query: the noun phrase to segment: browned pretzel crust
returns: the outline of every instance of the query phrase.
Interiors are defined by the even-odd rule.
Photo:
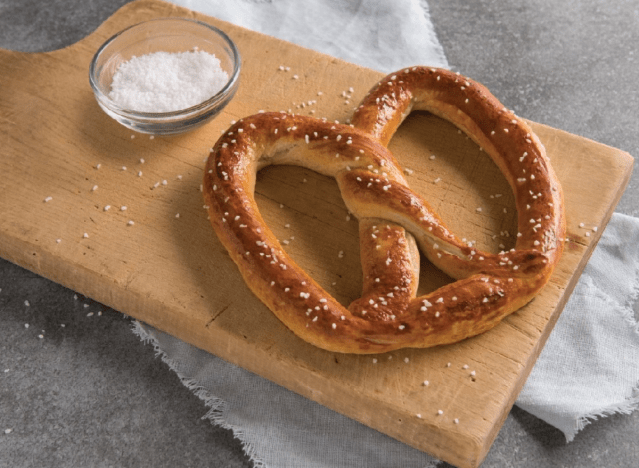
[[[261,113],[241,119],[219,138],[207,162],[204,179],[204,194],[213,228],[240,270],[248,286],[288,328],[304,340],[326,350],[351,353],[379,353],[406,347],[427,347],[456,342],[492,328],[506,316],[529,302],[546,284],[562,253],[565,234],[562,192],[542,145],[527,124],[502,106],[483,86],[448,70],[416,67],[388,75],[371,90],[353,116],[353,126],[334,124],[313,118],[282,113]],[[450,232],[425,200],[408,187],[399,165],[386,146],[399,125],[412,109],[425,109],[457,125],[481,146],[501,169],[514,191],[518,213],[518,234],[515,249],[497,254],[479,251]],[[335,178],[347,207],[359,220],[364,293],[346,309],[328,294],[289,257],[260,215],[254,197],[256,172],[270,164],[300,165]],[[419,256],[417,245],[431,262],[458,281],[418,298]]]

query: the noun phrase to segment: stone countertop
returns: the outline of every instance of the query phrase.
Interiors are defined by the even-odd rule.
[[[220,467],[252,467],[233,434],[202,419],[208,409],[156,355],[154,349],[132,334],[130,318],[10,263],[0,259],[0,467]],[[482,82],[507,106],[521,116],[639,155],[638,94],[635,84],[639,71],[639,6],[625,0],[562,2],[548,0],[467,2],[462,0],[428,0],[431,16],[451,68]],[[639,413],[611,416],[590,424],[568,445],[560,431],[514,407],[482,467],[636,467],[639,459]],[[123,0],[65,0],[45,1],[0,0],[0,48],[41,53],[70,45],[88,35],[127,1]],[[639,217],[639,175],[636,171],[616,211]]]

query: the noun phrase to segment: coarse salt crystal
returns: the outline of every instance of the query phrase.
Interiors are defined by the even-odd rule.
[[[118,106],[135,111],[150,112],[168,112],[181,110],[200,104],[220,91],[228,81],[229,76],[220,66],[219,59],[207,51],[194,51],[171,53],[162,51],[134,57],[120,65],[114,75],[109,96]]]

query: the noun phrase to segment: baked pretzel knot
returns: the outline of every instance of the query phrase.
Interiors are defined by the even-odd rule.
[[[406,347],[425,347],[453,343],[488,330],[509,314],[527,304],[547,282],[562,253],[565,228],[562,191],[540,141],[525,122],[503,107],[485,87],[460,75],[441,69],[414,67],[387,76],[371,90],[353,116],[352,126],[333,124],[313,118],[283,113],[261,113],[247,117],[234,124],[216,143],[207,162],[204,180],[204,193],[212,225],[251,289],[289,329],[306,341],[329,351],[352,353],[379,353]],[[497,254],[481,251],[454,236],[423,198],[409,188],[399,165],[386,146],[403,119],[414,109],[426,110],[454,123],[485,150],[505,175],[514,193],[518,212],[518,233],[515,249]],[[270,164],[300,165],[335,178],[347,207],[359,220],[363,282],[363,295],[346,308],[336,301],[289,257],[260,215],[254,197],[256,172]],[[416,298],[419,275],[419,248],[433,264],[458,281]]]

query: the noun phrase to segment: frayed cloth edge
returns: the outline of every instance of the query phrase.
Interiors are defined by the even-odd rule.
[[[564,433],[567,443],[572,442],[578,433],[591,423],[603,418],[617,414],[623,414],[628,415],[639,409],[639,380],[630,390],[630,396],[624,402],[604,408],[596,412],[579,417],[576,421],[574,429],[571,433]],[[627,302],[627,306],[622,308],[621,316],[632,329],[635,334],[639,335],[639,321],[635,318],[633,310],[634,305],[639,298],[639,282],[636,283],[632,295]],[[639,279],[639,267],[637,267],[635,277]]]
[[[582,416],[576,420],[574,430],[570,433],[563,432],[566,438],[566,443],[572,442],[578,433],[591,423],[603,418],[618,414],[628,415],[639,409],[639,396],[633,397],[621,403],[600,410],[594,413]],[[633,392],[639,392],[639,383],[633,388]]]
[[[132,331],[143,343],[152,345],[156,355],[177,375],[183,385],[190,391],[204,402],[205,406],[209,408],[207,412],[202,418],[208,420],[215,425],[224,429],[230,430],[233,434],[241,443],[242,449],[256,468],[268,468],[265,462],[259,458],[255,449],[250,443],[246,441],[242,430],[226,422],[224,418],[224,411],[226,402],[222,399],[213,395],[207,390],[196,380],[182,375],[177,369],[177,364],[161,349],[157,339],[146,331],[139,321],[134,320],[132,326]]]

